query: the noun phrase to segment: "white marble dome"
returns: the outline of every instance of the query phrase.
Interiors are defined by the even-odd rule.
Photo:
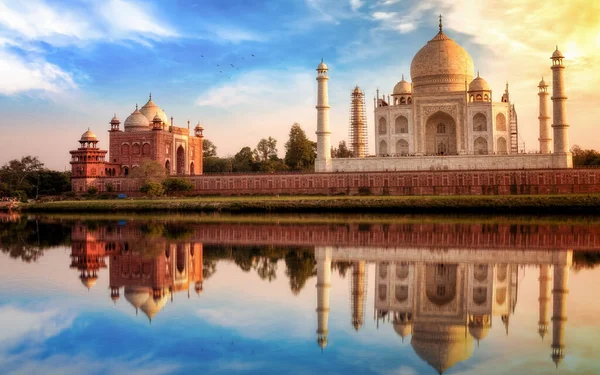
[[[136,105],[136,110],[125,120],[124,125],[125,131],[144,131],[149,130],[149,121],[147,117],[143,115],[140,111]]]
[[[410,71],[413,84],[413,92],[415,93],[419,91],[428,92],[464,91],[464,81],[470,82],[473,78],[474,66],[472,58],[466,50],[446,35],[440,29],[439,33],[417,52],[411,63]]]
[[[148,101],[139,111],[146,117],[149,122],[152,122],[155,116],[158,115],[163,123],[164,124],[169,124],[168,118],[165,112],[161,108],[156,105],[151,98]]]

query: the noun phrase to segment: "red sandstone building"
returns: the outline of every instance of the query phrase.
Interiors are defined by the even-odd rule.
[[[79,141],[81,147],[71,151],[72,179],[73,191],[84,192],[90,187],[96,187],[100,191],[106,191],[106,185],[111,183],[116,191],[128,190],[121,183],[130,173],[134,169],[147,160],[155,161],[165,166],[167,174],[173,175],[186,176],[202,174],[202,151],[203,129],[199,123],[194,129],[194,134],[190,136],[190,122],[186,128],[174,126],[172,116],[169,122],[164,111],[155,104],[150,96],[148,102],[139,110],[136,104],[136,109],[124,122],[124,130],[120,128],[120,121],[115,115],[110,122],[109,137],[109,150],[101,150],[98,146],[98,140],[95,134],[89,129],[84,133]]]

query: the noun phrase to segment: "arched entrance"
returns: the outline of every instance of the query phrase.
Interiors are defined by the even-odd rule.
[[[497,152],[500,154],[507,154],[507,142],[505,138],[501,137],[497,139]]]
[[[165,164],[166,174],[169,175],[171,171],[170,165],[170,161],[168,160],[166,160]]]
[[[426,123],[425,130],[425,152],[429,155],[433,154],[456,155],[457,153],[456,128],[456,123],[452,117],[449,114],[439,111],[429,117]]]
[[[177,149],[177,169],[176,173],[179,175],[185,174],[185,152],[183,146],[180,145]]]
[[[407,141],[403,139],[399,140],[398,140],[396,144],[396,154],[401,155],[407,155],[409,152],[409,145]]]
[[[387,143],[383,140],[381,140],[380,143],[379,150],[379,154],[382,156],[384,156],[388,154]]]
[[[487,154],[488,152],[488,145],[487,140],[482,137],[479,137],[475,139],[474,144],[474,150],[475,154]]]
[[[195,171],[194,162],[191,162],[190,165],[190,174],[193,175],[195,174]]]
[[[457,265],[453,264],[432,264],[426,266],[425,272],[426,292],[427,299],[438,306],[444,306],[453,300],[456,296],[457,282]]]

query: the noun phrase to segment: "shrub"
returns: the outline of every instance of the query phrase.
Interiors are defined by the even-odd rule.
[[[358,190],[359,195],[363,196],[367,196],[372,195],[372,193],[370,187],[362,186],[364,187],[359,187]]]
[[[90,186],[89,188],[88,186],[87,193],[89,195],[96,195],[98,193],[98,189],[96,187],[92,186]]]
[[[140,191],[150,197],[154,197],[163,195],[165,191],[165,190],[162,184],[155,182],[146,182],[141,186]]]
[[[70,198],[73,198],[77,196],[77,193],[74,191],[70,191],[63,193],[63,196]]]
[[[105,186],[106,192],[110,193],[114,192],[115,188],[114,190],[114,185],[111,183],[107,183]]]
[[[102,200],[107,200],[112,198],[112,195],[108,193],[103,193],[99,195],[98,198]]]
[[[18,198],[20,202],[24,202],[23,203],[27,202],[28,198],[26,192],[22,190],[17,190],[13,192],[13,197]]]
[[[163,185],[164,189],[167,193],[184,192],[193,190],[193,184],[187,180],[183,178],[168,178],[163,181]]]

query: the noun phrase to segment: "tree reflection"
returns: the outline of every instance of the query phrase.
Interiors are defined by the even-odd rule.
[[[13,221],[0,223],[0,249],[3,253],[7,253],[11,258],[20,259],[26,262],[32,262],[37,260],[43,255],[44,251],[52,247],[61,246],[70,244],[71,227],[60,222],[47,222],[36,220],[28,220],[25,216]]]

